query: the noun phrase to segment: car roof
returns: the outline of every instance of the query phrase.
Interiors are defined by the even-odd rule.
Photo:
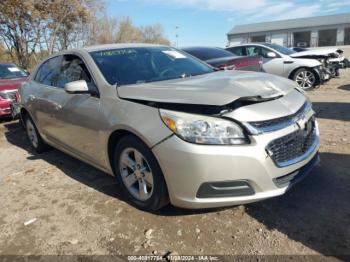
[[[227,48],[237,47],[242,46],[252,45],[267,46],[272,43],[259,42],[255,42],[253,43],[248,43],[236,45],[228,46]]]
[[[98,45],[88,46],[80,49],[80,50],[84,50],[88,52],[98,51],[105,50],[109,50],[127,48],[131,48],[150,47],[160,47],[164,46],[165,47],[164,45],[151,44],[143,43],[123,43],[119,44],[110,44]]]
[[[188,50],[202,50],[209,49],[213,49],[226,50],[223,48],[218,47],[202,46],[192,46],[188,47],[181,47],[180,49],[185,51]]]

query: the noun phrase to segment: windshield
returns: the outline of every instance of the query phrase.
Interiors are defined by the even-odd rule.
[[[28,73],[27,73],[22,69],[13,64],[0,64],[0,79],[11,79],[24,77],[28,76]]]
[[[230,57],[235,56],[234,54],[226,50],[218,48],[200,47],[202,48],[183,48],[182,50],[200,59],[205,61],[206,60],[221,58],[226,57]]]
[[[92,57],[107,81],[112,85],[117,84],[118,86],[123,85],[135,84],[159,81],[188,77],[214,72],[214,69],[207,65],[193,58],[185,53],[169,47],[138,47],[136,48],[126,48],[111,50],[105,50],[92,52],[90,53]]]
[[[267,46],[285,55],[290,55],[296,53],[296,51],[290,49],[279,45],[277,44],[264,44]]]

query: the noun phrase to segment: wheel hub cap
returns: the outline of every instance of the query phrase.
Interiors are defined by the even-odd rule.
[[[137,199],[144,201],[148,199],[152,196],[154,184],[153,183],[153,174],[147,161],[143,155],[137,150],[132,148],[126,148],[122,153],[120,157],[119,165],[120,169],[120,173],[122,177],[122,181],[131,195]]]

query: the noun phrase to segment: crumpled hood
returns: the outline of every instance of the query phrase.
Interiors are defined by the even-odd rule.
[[[290,55],[290,56],[295,58],[299,57],[316,56],[323,56],[328,57],[326,56],[334,55],[338,56],[339,54],[339,49],[334,48],[332,49],[317,49],[304,51],[295,53]]]
[[[188,78],[178,79],[141,84],[120,86],[116,88],[120,98],[128,99],[166,103],[209,105],[223,106],[243,97],[255,97],[259,96],[263,98],[274,97],[285,95],[290,92],[295,88],[295,83],[287,79],[265,73],[248,72],[238,71],[221,71]]]

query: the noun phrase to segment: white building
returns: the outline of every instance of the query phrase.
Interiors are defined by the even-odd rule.
[[[345,13],[343,14],[333,15],[305,18],[284,20],[242,25],[236,25],[227,35],[229,45],[234,45],[252,42],[270,42],[289,47],[299,46],[300,47],[314,47],[344,45],[350,45],[350,13]]]

